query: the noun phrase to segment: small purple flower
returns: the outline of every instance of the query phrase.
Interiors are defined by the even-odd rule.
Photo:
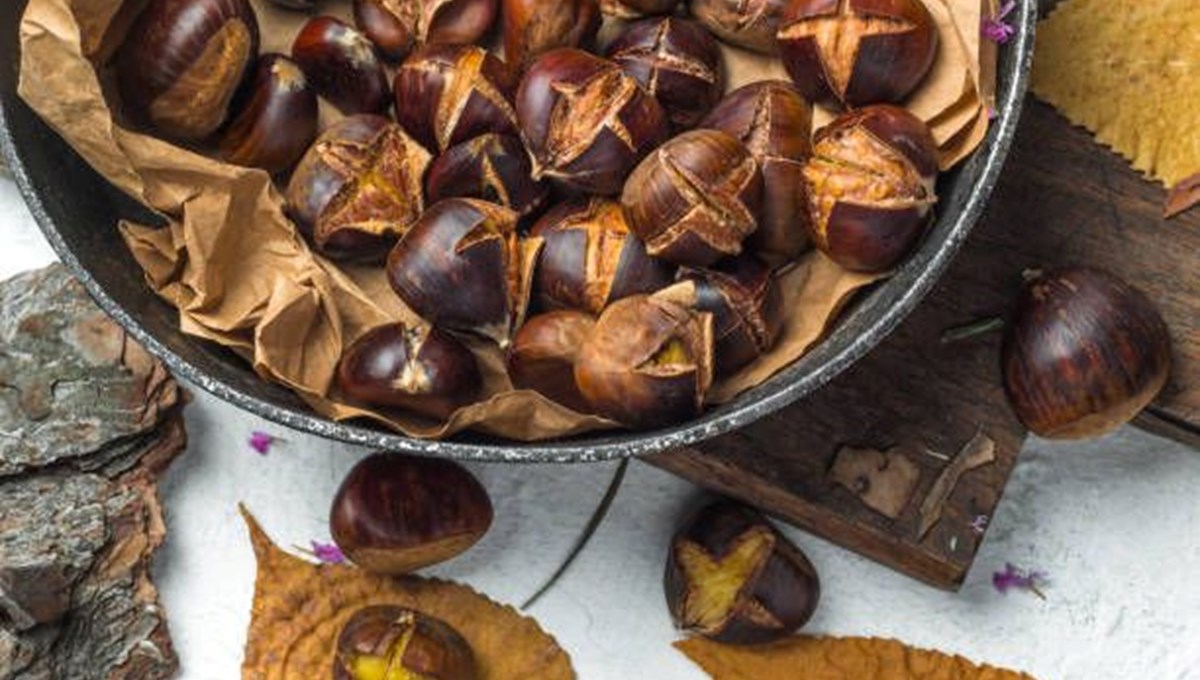
[[[315,541],[310,541],[312,547],[311,554],[319,561],[326,564],[341,564],[345,563],[346,559],[340,548],[333,544],[326,544]]]
[[[277,440],[274,436],[262,431],[253,431],[249,439],[249,444],[251,448],[261,455],[267,455],[271,447]]]
[[[995,121],[999,116],[999,112],[993,107],[988,106],[988,117],[989,121]]]
[[[1012,589],[1031,592],[1043,600],[1047,599],[1042,591],[1048,581],[1046,574],[1040,571],[1019,569],[1010,563],[1006,563],[1005,571],[993,573],[993,585],[998,592],[1005,595]]]
[[[988,525],[990,520],[989,516],[980,514],[976,516],[971,523],[971,528],[976,534],[980,535],[984,534]]]
[[[1004,20],[1016,9],[1016,0],[1008,0],[999,10],[996,16],[984,18],[981,31],[984,37],[999,44],[1005,44],[1015,35],[1016,29]]]

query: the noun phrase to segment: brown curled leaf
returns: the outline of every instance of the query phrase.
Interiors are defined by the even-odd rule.
[[[968,441],[943,470],[931,488],[922,504],[920,512],[920,525],[918,536],[923,539],[934,526],[940,521],[945,504],[952,494],[962,476],[972,470],[995,461],[995,442],[980,430]]]
[[[910,500],[921,477],[920,468],[907,456],[896,450],[882,451],[865,448],[842,447],[837,453],[833,466],[829,474],[830,479],[850,491],[869,508],[892,519],[898,518]]]
[[[1164,208],[1164,219],[1170,219],[1187,211],[1200,203],[1200,172],[1176,184],[1169,192]]]
[[[313,564],[282,551],[270,540],[248,510],[241,508],[259,564],[243,668],[243,680],[274,680],[329,677],[337,637],[346,621],[360,608],[371,605],[398,605],[429,614],[450,624],[469,642],[478,663],[479,680],[569,680],[576,678],[567,653],[532,619],[518,614],[513,608],[496,603],[466,586],[447,581],[412,576],[393,578],[371,575],[356,567],[332,564]]]

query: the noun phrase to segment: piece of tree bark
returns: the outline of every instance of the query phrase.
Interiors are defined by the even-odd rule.
[[[0,678],[96,680],[168,678],[178,666],[150,572],[150,559],[166,534],[155,486],[159,474],[183,450],[187,440],[181,416],[183,394],[166,370],[96,307],[83,289],[60,264],[0,283]]]

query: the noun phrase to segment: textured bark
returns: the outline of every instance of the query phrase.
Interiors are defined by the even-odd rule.
[[[180,413],[183,395],[168,372],[94,305],[83,289],[60,264],[0,283],[0,679],[45,680],[64,678],[87,680],[167,678],[178,668],[148,564],[166,532],[155,488],[157,476],[184,448],[186,437]]]

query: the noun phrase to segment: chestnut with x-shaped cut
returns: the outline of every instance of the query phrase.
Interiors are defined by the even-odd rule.
[[[398,72],[396,80],[396,108],[399,121],[419,141],[443,151],[456,144],[489,132],[515,134],[517,127],[516,113],[499,80],[507,76],[507,70],[496,58],[481,48],[470,46],[430,45],[409,58]]]
[[[775,545],[775,536],[770,529],[759,525],[748,530],[736,538],[729,549],[722,555],[713,554],[697,543],[686,540],[679,540],[674,547],[676,559],[686,583],[700,585],[685,595],[680,612],[682,626],[704,634],[717,633],[729,623],[734,612],[749,622],[766,629],[781,629],[785,625],[755,597],[751,586],[770,558]]]
[[[620,115],[639,92],[637,83],[614,66],[600,71],[581,83],[556,81],[550,86],[558,96],[552,112],[544,164],[553,167],[562,167],[576,160],[589,150],[602,130],[607,130],[623,143],[630,152],[637,152],[636,142]]]

